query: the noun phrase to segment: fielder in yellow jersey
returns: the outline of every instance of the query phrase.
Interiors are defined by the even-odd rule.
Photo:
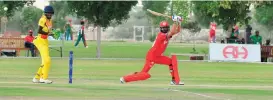
[[[33,79],[33,82],[36,83],[45,83],[50,84],[54,81],[48,80],[48,74],[50,69],[51,63],[50,54],[49,56],[49,51],[48,36],[51,32],[52,28],[52,22],[51,18],[54,13],[54,10],[52,6],[46,6],[44,9],[44,14],[40,19],[38,24],[39,26],[38,32],[38,36],[35,38],[33,42],[34,44],[37,48],[39,50],[42,62],[42,63],[37,72],[37,73]]]

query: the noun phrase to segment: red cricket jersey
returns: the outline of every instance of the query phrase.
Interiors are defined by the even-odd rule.
[[[158,56],[161,56],[163,54],[167,47],[168,43],[167,34],[159,32],[159,33],[156,38],[152,47],[148,52],[146,58],[147,59],[151,60]]]
[[[84,34],[84,26],[81,26],[80,33],[83,34]]]
[[[27,35],[25,38],[25,41],[28,42],[32,43],[34,39],[34,37],[32,36]]]
[[[215,36],[216,26],[215,24],[211,24],[210,33],[210,37],[214,37]]]

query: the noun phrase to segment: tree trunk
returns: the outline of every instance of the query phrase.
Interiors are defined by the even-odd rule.
[[[92,33],[93,34],[92,39],[93,40],[95,41],[96,40],[95,37],[96,36],[95,33],[97,32],[94,31],[96,27],[94,25]]]
[[[100,54],[101,49],[100,51],[101,39],[101,27],[99,26],[97,26],[97,49],[96,47],[97,51],[96,49],[97,52],[96,57],[99,58],[100,58],[100,56],[101,52]]]
[[[152,35],[153,37],[155,35],[154,30],[154,26],[151,26],[152,31],[151,29]]]
[[[2,17],[0,17],[0,31],[3,35],[2,30]]]

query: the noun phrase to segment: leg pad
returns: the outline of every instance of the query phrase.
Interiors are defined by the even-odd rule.
[[[179,84],[180,80],[178,69],[177,59],[176,55],[172,55],[172,64],[173,68],[174,80],[176,84]]]

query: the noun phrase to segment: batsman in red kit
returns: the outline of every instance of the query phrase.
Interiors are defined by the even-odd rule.
[[[160,24],[160,31],[157,36],[155,41],[151,49],[147,52],[145,65],[144,66],[141,72],[136,72],[130,75],[124,76],[120,78],[121,83],[124,83],[136,81],[145,80],[151,77],[152,76],[148,73],[151,68],[152,68],[154,64],[161,64],[169,66],[169,69],[172,77],[171,84],[172,85],[184,85],[184,83],[182,82],[180,82],[179,74],[178,72],[177,59],[175,55],[171,55],[173,56],[171,58],[163,55],[164,52],[168,45],[169,40],[173,37],[172,36],[180,32],[181,27],[180,24],[182,20],[183,19],[179,16],[173,16],[173,19],[174,23],[171,29],[172,30],[168,30],[170,29],[169,25],[167,21],[162,21]]]

